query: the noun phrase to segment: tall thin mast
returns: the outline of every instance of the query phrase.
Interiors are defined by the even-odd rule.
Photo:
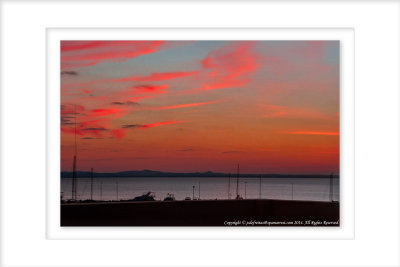
[[[91,200],[93,200],[93,168],[91,168]]]
[[[239,165],[238,163],[237,170],[237,179],[236,194],[236,198],[240,197],[239,196]]]
[[[199,180],[198,187],[199,185],[198,190],[198,200],[200,200],[200,182]]]
[[[117,201],[119,201],[119,197],[118,184],[118,178],[116,181],[116,189]]]
[[[331,173],[330,178],[330,200],[332,203],[333,199],[333,173]]]
[[[76,108],[76,103],[74,106],[74,116],[75,114],[74,119],[74,142],[75,156],[77,153],[77,146],[76,131],[76,125],[77,127],[76,120],[76,115],[77,117]]]
[[[247,181],[245,181],[245,199],[247,199]]]
[[[77,192],[77,175],[76,168],[77,154],[77,150],[76,131],[76,114],[77,116],[76,109],[76,104],[74,107],[75,121],[74,126],[75,124],[74,135],[75,133],[74,148],[74,153],[73,164],[73,168],[72,187],[72,199],[75,200],[76,200]]]
[[[100,200],[102,200],[102,185],[103,181],[101,179],[100,184]]]
[[[231,179],[231,173],[229,173],[228,184],[228,199],[231,199],[230,187]]]
[[[72,197],[70,197],[74,200],[76,200],[76,155],[74,155],[73,162],[73,169],[72,186],[72,195],[71,193]]]

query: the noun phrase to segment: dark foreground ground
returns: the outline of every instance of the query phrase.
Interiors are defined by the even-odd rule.
[[[61,205],[61,226],[339,226],[339,203],[334,202],[269,200],[202,200],[198,201],[175,201],[167,202],[163,201],[145,202],[111,202],[89,203],[73,203]]]

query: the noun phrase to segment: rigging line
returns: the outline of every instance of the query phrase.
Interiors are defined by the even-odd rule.
[[[74,131],[74,141],[75,157],[77,153],[77,148],[76,133],[76,115],[77,117],[76,108],[76,104],[74,104],[74,128],[75,126]]]
[[[84,184],[84,186],[81,192],[81,196],[83,197],[86,190],[87,184],[90,182],[86,180]],[[80,180],[82,180],[81,178]]]

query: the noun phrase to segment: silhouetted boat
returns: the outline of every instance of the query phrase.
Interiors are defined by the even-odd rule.
[[[175,201],[175,199],[174,194],[167,193],[167,195],[164,199],[164,201]]]
[[[68,200],[63,200],[62,203],[73,203],[80,202],[78,200],[74,199],[66,199]]]
[[[86,203],[97,202],[95,200],[91,199],[85,199],[87,200],[83,200],[80,202]]]
[[[132,199],[127,200],[129,201],[155,201],[155,194],[154,196],[153,192],[148,192],[140,196],[138,196]]]

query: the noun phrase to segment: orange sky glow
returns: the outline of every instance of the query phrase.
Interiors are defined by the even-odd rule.
[[[294,173],[325,174],[339,172],[340,66],[338,41],[61,41],[61,171],[72,171],[75,137],[77,141],[77,170],[87,171],[93,168],[98,172],[108,172],[145,169],[175,172],[235,172],[238,162],[242,173]]]

